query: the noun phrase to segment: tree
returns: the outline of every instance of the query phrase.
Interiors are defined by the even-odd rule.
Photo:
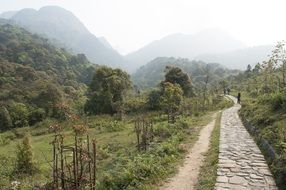
[[[125,72],[119,69],[114,69],[104,66],[97,69],[93,77],[93,79],[89,87],[89,98],[85,106],[85,112],[91,114],[112,114],[116,113],[121,104],[123,104],[124,100],[124,96],[128,90],[133,86],[130,80],[130,76]]]
[[[162,95],[160,98],[160,106],[168,115],[168,121],[173,123],[175,120],[175,113],[179,110],[181,103],[183,99],[183,92],[179,84],[173,84],[169,82],[164,82],[166,83],[162,83],[161,86]]]
[[[148,108],[151,110],[159,110],[160,108],[160,100],[161,94],[162,94],[160,90],[153,90],[149,93],[147,103],[148,104]]]
[[[25,136],[23,140],[22,144],[18,144],[17,148],[17,152],[16,165],[15,172],[20,173],[28,174],[32,174],[36,171],[36,167],[35,163],[33,159],[33,155],[32,148],[30,144],[30,140],[28,136]]]
[[[223,92],[225,92],[226,88],[227,88],[228,84],[226,80],[221,80],[219,83],[219,85]]]
[[[37,106],[44,109],[47,115],[53,115],[54,110],[53,106],[63,101],[63,93],[58,87],[53,84],[49,84],[43,87],[44,88],[39,94],[33,101]]]
[[[25,104],[21,103],[15,103],[15,102],[10,106],[9,111],[10,114],[12,119],[13,127],[23,127],[28,126],[29,113],[28,109]]]
[[[184,72],[179,68],[178,67],[174,67],[166,66],[165,73],[166,71],[165,77],[165,81],[162,82],[168,82],[173,84],[177,84],[180,85],[181,89],[183,90],[184,96],[191,96],[193,93],[192,89],[192,85],[191,80],[188,74]]]
[[[247,78],[249,78],[250,77],[252,72],[252,68],[250,64],[247,65],[247,70],[245,72]]]
[[[261,66],[260,63],[258,63],[254,66],[253,71],[254,74],[259,74],[261,70]]]
[[[12,122],[11,117],[8,110],[7,111],[6,106],[5,108],[4,106],[0,108],[0,130],[7,130],[11,128],[12,126]]]

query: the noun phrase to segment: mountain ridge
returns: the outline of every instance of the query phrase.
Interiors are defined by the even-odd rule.
[[[23,9],[19,11],[9,18],[11,21],[33,33],[36,33],[42,35],[51,39],[55,39],[61,43],[58,44],[63,44],[66,46],[63,48],[71,49],[75,53],[84,53],[88,57],[90,61],[100,64],[104,64],[109,66],[118,67],[122,67],[124,63],[124,58],[116,50],[109,48],[102,44],[98,38],[88,30],[80,20],[71,12],[63,8],[56,6],[45,6],[38,10],[32,9]],[[0,15],[5,15],[5,12]]]
[[[214,28],[215,29],[206,29],[194,34],[184,34],[178,33],[169,35],[158,40],[153,41],[140,49],[125,56],[131,71],[134,71],[138,68],[144,64],[157,57],[162,57],[166,56],[171,57],[182,57],[190,59],[194,59],[198,55],[206,53],[221,53],[247,47],[243,43],[237,40],[227,33],[222,30]],[[223,41],[224,46],[221,46]]]

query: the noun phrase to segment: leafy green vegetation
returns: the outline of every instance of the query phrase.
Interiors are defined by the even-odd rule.
[[[180,148],[182,143],[189,146],[196,140],[200,127],[206,124],[210,121],[213,112],[208,112],[203,115],[197,116],[180,116],[175,124],[168,124],[166,115],[153,117],[156,122],[154,127],[155,139],[153,143],[146,152],[137,152],[133,121],[134,117],[124,121],[117,121],[113,118],[108,116],[91,116],[79,119],[76,123],[86,122],[90,127],[89,134],[96,137],[98,144],[98,185],[99,189],[106,189],[106,187],[117,189],[124,187],[132,189],[143,189],[149,186],[150,188],[157,183],[159,179],[163,179],[176,170],[176,166],[183,157],[186,149]],[[51,156],[52,146],[48,144],[52,141],[53,137],[46,129],[51,125],[43,122],[40,127],[28,127],[6,132],[1,134],[1,138],[6,140],[5,144],[2,144],[0,148],[1,163],[5,163],[7,167],[1,169],[0,183],[5,187],[10,187],[11,180],[19,180],[24,189],[33,186],[36,180],[43,184],[51,178],[50,173],[51,169],[48,162],[52,160]],[[18,142],[21,142],[26,133],[30,133],[32,148],[39,172],[32,176],[26,176],[22,178],[17,178],[12,174],[16,160],[16,156],[15,152]],[[70,121],[64,121],[60,124],[65,128],[65,139],[68,145],[73,139],[72,133],[69,126],[74,124]]]
[[[56,117],[57,111],[54,105],[58,103],[64,103],[76,111],[78,106],[86,99],[83,95],[86,88],[86,84],[90,83],[92,75],[95,70],[95,65],[90,64],[83,54],[80,54],[75,56],[70,54],[63,49],[59,49],[53,46],[45,39],[30,33],[18,27],[4,24],[0,26],[0,93],[1,117],[4,123],[0,127],[1,130],[18,127],[23,127],[34,124],[43,120],[47,117]]]
[[[165,78],[160,81],[155,81],[158,86],[154,91],[141,91],[138,86],[133,85],[128,74],[120,69],[114,69],[104,66],[100,67],[89,63],[83,54],[73,56],[63,49],[59,49],[51,45],[48,40],[28,32],[21,28],[5,24],[1,24],[0,29],[0,122],[1,126],[0,143],[0,185],[5,189],[10,189],[17,185],[21,189],[32,189],[38,187],[46,188],[51,184],[53,159],[52,144],[55,135],[50,131],[55,126],[60,126],[65,144],[73,146],[75,137],[73,129],[77,127],[89,128],[88,133],[91,138],[95,136],[97,143],[97,189],[156,189],[160,181],[176,171],[177,164],[183,159],[187,149],[194,143],[200,131],[200,127],[208,123],[213,112],[227,107],[230,102],[220,95],[221,87],[218,83],[214,87],[210,85],[215,79],[211,72],[219,72],[220,69],[212,70],[215,65],[204,65],[200,77],[198,85],[192,82],[192,77],[182,68],[174,66],[166,68]],[[144,149],[139,148],[134,130],[134,123],[139,120],[144,120],[152,122],[152,139]]]
[[[198,190],[209,190],[214,189],[216,181],[217,175],[217,168],[219,151],[219,147],[220,127],[221,114],[220,112],[217,116],[215,123],[215,127],[214,127],[210,141],[210,147],[208,151],[205,155],[205,159],[203,165],[200,170],[200,174],[196,188]]]
[[[95,73],[92,81],[89,87],[90,98],[87,102],[85,106],[85,112],[92,114],[113,114],[117,112],[123,112],[123,106],[124,96],[126,96],[126,92],[131,88],[131,83],[129,75],[125,72],[119,69],[114,69],[103,66],[98,68]]]
[[[187,59],[181,58],[176,59],[172,57],[160,57],[153,60],[147,64],[138,69],[131,77],[134,84],[142,89],[146,89],[154,87],[162,80],[164,79],[165,72],[166,66],[168,70],[168,68],[177,67],[187,73],[191,78],[193,84],[200,86],[205,82],[206,75],[210,76],[209,77],[209,82],[213,84],[231,75],[237,75],[239,72],[236,70],[230,70],[224,67],[219,64],[215,63],[208,64],[201,61],[191,61]],[[184,78],[184,75],[180,76]],[[178,71],[173,71],[176,72]],[[168,79],[169,81],[169,76]],[[185,90],[184,91],[186,94]]]
[[[246,121],[256,128],[255,132],[256,140],[261,149],[264,153],[270,166],[270,168],[276,180],[277,185],[282,189],[286,187],[285,181],[286,173],[286,147],[285,149],[286,135],[285,125],[286,121],[286,80],[285,76],[286,72],[286,65],[284,43],[278,43],[269,59],[260,64],[258,64],[252,69],[249,65],[246,71],[233,79],[231,85],[238,90],[242,92],[242,108],[239,115]],[[277,155],[275,158],[265,148],[260,139],[265,139],[274,149]]]

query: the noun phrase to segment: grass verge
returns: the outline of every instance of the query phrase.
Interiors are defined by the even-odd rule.
[[[217,116],[214,129],[213,130],[210,141],[210,147],[208,152],[206,153],[204,163],[201,169],[197,185],[196,184],[196,189],[199,190],[209,190],[214,189],[215,183],[216,183],[217,173],[218,158],[219,152],[219,147],[220,127],[221,117],[222,113],[220,112]]]

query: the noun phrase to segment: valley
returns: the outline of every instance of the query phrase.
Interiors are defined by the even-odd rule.
[[[278,41],[276,45],[270,44],[249,46],[234,37],[226,30],[214,27],[203,29],[191,34],[171,33],[125,55],[121,55],[117,50],[119,46],[104,36],[95,34],[76,14],[57,5],[46,5],[39,8],[24,8],[0,13],[0,189],[7,190],[133,190],[185,190],[286,189],[286,58],[285,41]],[[118,25],[128,21],[117,15],[121,20]],[[127,35],[132,35],[132,26],[130,30]],[[149,35],[141,33],[140,38]],[[132,41],[125,41],[129,46]],[[121,28],[118,33],[123,34]]]

